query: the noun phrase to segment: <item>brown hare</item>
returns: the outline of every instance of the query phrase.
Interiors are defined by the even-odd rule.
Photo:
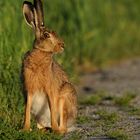
[[[26,92],[27,100],[25,111],[25,115],[24,130],[30,130],[30,111],[34,115],[37,122],[37,126],[39,129],[44,128],[50,128],[55,131],[59,133],[65,133],[72,130],[74,128],[73,126],[77,113],[77,95],[74,86],[70,83],[66,74],[58,63],[53,59],[53,55],[56,53],[62,52],[64,48],[64,44],[62,40],[60,40],[54,32],[48,30],[44,25],[44,20],[42,2],[41,0],[34,0],[34,5],[30,2],[25,1],[23,4],[23,13],[27,24],[31,26],[35,34],[35,40],[33,45],[33,49],[27,53],[24,59],[23,64],[23,69],[24,87]]]

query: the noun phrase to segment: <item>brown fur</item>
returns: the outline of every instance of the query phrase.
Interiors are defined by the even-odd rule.
[[[49,119],[50,116],[50,121],[51,127],[54,131],[56,131],[60,133],[65,133],[69,130],[67,129],[72,126],[76,117],[77,113],[77,97],[76,92],[74,86],[70,83],[66,74],[58,63],[54,61],[53,57],[54,53],[62,52],[63,50],[63,45],[64,45],[63,41],[59,39],[55,33],[53,32],[47,31],[49,30],[44,27],[37,27],[37,29],[35,29],[36,37],[32,51],[28,52],[25,57],[23,63],[23,69],[24,85],[27,97],[27,101],[25,111],[25,120],[24,129],[26,130],[30,130],[30,112],[33,110],[38,113],[32,113],[35,115],[37,122],[38,127],[41,128],[46,127],[44,121],[45,123],[47,116]],[[48,101],[50,113],[49,117],[49,112],[46,116],[44,120],[44,116],[47,104],[47,100]],[[30,9],[27,2],[24,12],[27,13],[25,16],[29,13]],[[34,22],[30,22],[30,15],[28,18],[28,24],[32,23]],[[33,27],[35,27],[34,24]],[[32,21],[33,17],[31,20]]]
[[[69,83],[68,79],[65,73],[58,64],[54,61],[52,57],[52,53],[43,52],[43,51],[37,49],[33,49],[26,57],[24,61],[24,70],[23,74],[25,78],[25,87],[28,95],[26,96],[33,96],[35,92],[39,90],[42,91],[47,94],[49,99],[50,105],[51,105],[55,108],[50,109],[53,111],[53,109],[57,111],[54,111],[54,122],[55,122],[57,118],[57,114],[60,114],[59,109],[59,103],[60,101],[65,102],[63,106],[65,107],[63,108],[64,114],[64,118],[66,117],[65,121],[72,119],[75,119],[76,115],[76,92],[74,88],[71,83]],[[63,131],[66,132],[66,126],[61,125],[61,129],[58,125],[58,121],[57,124],[52,125],[53,129],[57,131],[64,129]],[[26,121],[26,118],[25,120],[25,129],[29,129],[29,122]],[[54,100],[52,102],[52,104],[50,100]]]

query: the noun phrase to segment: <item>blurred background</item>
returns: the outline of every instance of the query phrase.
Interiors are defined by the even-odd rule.
[[[78,78],[78,74],[88,72],[94,71],[99,69],[103,69],[107,66],[109,66],[125,59],[129,59],[140,56],[140,0],[44,0],[44,4],[45,22],[47,26],[51,29],[57,32],[60,37],[64,39],[65,45],[65,50],[63,54],[59,54],[55,57],[68,73],[73,81]],[[22,6],[23,0],[0,0],[0,69],[0,116],[10,116],[14,112],[13,118],[17,114],[23,114],[23,97],[21,93],[20,84],[20,74],[22,59],[26,51],[32,48],[33,38],[34,40],[34,35],[31,28],[27,26],[24,20],[22,13]],[[9,121],[9,123],[13,125],[13,123],[9,117],[5,117],[5,121]],[[20,117],[13,121],[20,122]],[[8,111],[8,108],[11,108],[11,112]]]

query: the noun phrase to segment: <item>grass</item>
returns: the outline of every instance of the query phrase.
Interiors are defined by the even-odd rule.
[[[77,117],[77,123],[80,124],[90,123],[91,121],[90,117],[86,116],[81,116],[81,115]]]
[[[79,124],[86,124],[90,123],[94,129],[93,130],[90,134],[91,136],[96,137],[100,136],[118,140],[129,140],[133,139],[133,133],[131,129],[137,130],[135,127],[136,124],[132,124],[130,121],[131,116],[133,118],[139,119],[140,109],[140,108],[133,103],[133,100],[139,96],[136,93],[132,92],[125,92],[120,96],[115,95],[111,96],[109,93],[101,91],[100,91],[96,93],[92,93],[94,94],[87,97],[88,98],[85,97],[79,102],[83,105],[87,105],[92,108],[92,105],[95,109],[93,113],[95,117],[89,119],[93,123],[88,122],[84,117],[84,119],[82,118],[81,120],[84,120],[79,122],[77,121]],[[113,108],[113,109],[111,108],[112,106]],[[107,105],[106,103],[107,100]]]
[[[101,104],[104,100],[112,100],[112,97],[108,95],[109,94],[104,91],[97,91],[99,92],[94,93],[91,95],[85,97],[85,96],[80,98],[79,101],[80,104],[83,105],[97,105]]]
[[[95,126],[97,127],[101,127],[102,129],[102,134],[103,132],[105,136],[107,132],[115,128],[117,123],[120,119],[120,117],[116,112],[112,112],[102,109],[103,110],[99,110],[96,112],[94,113],[99,116],[99,119],[95,120]]]
[[[65,52],[61,55],[57,55],[56,58],[63,66],[70,76],[73,81],[77,76],[77,71],[81,71],[95,67],[101,68],[115,60],[134,57],[140,55],[140,48],[139,46],[140,42],[139,38],[140,34],[139,27],[140,22],[139,17],[140,1],[126,0],[119,0],[115,1],[107,0],[88,0],[84,1],[78,0],[69,0],[65,1],[57,0],[44,0],[45,20],[48,27],[56,31],[64,39],[66,46]],[[23,126],[24,99],[22,94],[20,78],[21,65],[23,57],[26,51],[32,48],[32,44],[34,38],[32,30],[27,26],[23,18],[22,11],[22,5],[23,1],[15,0],[6,1],[2,0],[0,2],[1,11],[0,14],[0,104],[0,134],[1,139],[22,139],[28,139],[26,138],[34,139],[35,135],[39,139],[46,138],[55,139],[50,133],[45,134],[33,132],[29,133],[18,132]],[[95,99],[100,103],[100,97]],[[96,104],[95,100],[92,104]],[[60,138],[56,136],[56,139]]]
[[[109,95],[110,94],[104,91],[99,91],[95,93],[93,93],[93,94],[80,99],[79,102],[82,105],[97,105],[101,104],[105,101],[110,101],[110,104],[111,102],[114,106],[125,107],[129,107],[131,106],[131,102],[136,98],[136,94],[132,92],[126,92],[121,94],[123,95],[119,96],[115,96]]]
[[[118,130],[114,130],[107,133],[107,137],[108,136],[113,139],[120,140],[131,140],[132,138],[128,135],[127,134],[125,131],[117,129]]]
[[[137,115],[139,119],[140,117],[139,118],[140,114],[140,108],[136,107],[131,107],[126,110],[130,115]]]
[[[80,135],[78,132],[74,132],[76,133],[72,133],[71,136],[66,140],[78,140],[82,139],[81,133]]]
[[[95,137],[101,136],[104,137],[104,136],[112,139],[121,140],[128,140],[130,139],[130,135],[126,132],[128,131],[124,129],[118,127],[118,123],[121,122],[121,118],[119,113],[115,112],[111,112],[107,110],[98,110],[96,113],[96,115],[99,115],[99,119],[94,121],[94,124],[95,130],[90,134]]]
[[[101,96],[100,96],[96,94],[88,97],[85,98],[87,99],[82,99],[80,102],[80,104],[87,105],[94,105],[99,104],[102,100]]]
[[[112,139],[119,140],[131,140],[132,138],[132,136],[125,127],[126,126],[119,127],[119,124],[120,126],[122,120],[122,116],[117,112],[112,112],[105,109],[98,109],[100,110],[96,110],[98,111],[94,113],[97,115],[99,115],[99,119],[94,120],[94,131],[91,133],[89,134],[93,137],[97,137],[98,139],[98,136],[105,137]]]
[[[0,132],[0,139],[3,140],[7,139],[10,140],[14,139],[15,140],[27,140],[31,139],[36,140],[59,140],[63,137],[62,136],[54,134],[55,133],[46,133],[36,130],[37,131],[27,132],[22,132],[22,131],[20,132],[16,130],[8,129],[9,130],[5,129],[7,130]]]
[[[118,121],[119,117],[117,114],[118,113],[112,112],[108,112],[104,110],[100,110],[95,113],[98,114],[100,118],[100,120],[103,120],[106,124],[107,125],[113,124],[114,123]]]
[[[137,96],[133,93],[128,93],[130,92],[126,93],[122,96],[121,97],[117,97],[114,99],[114,103],[119,106],[123,107],[130,106],[131,101]]]

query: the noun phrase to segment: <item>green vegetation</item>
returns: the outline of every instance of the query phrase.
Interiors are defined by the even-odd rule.
[[[94,114],[99,115],[99,119],[97,119],[94,121],[94,125],[95,129],[91,134],[93,136],[107,136],[109,138],[119,140],[129,140],[131,139],[131,135],[126,131],[128,130],[122,127],[119,127],[119,124],[121,124],[121,116],[120,114],[116,112],[113,112],[106,110],[101,109],[103,110],[99,110]]]
[[[100,110],[95,113],[98,114],[100,118],[100,120],[101,120],[105,121],[103,122],[107,124],[105,125],[109,125],[114,123],[118,121],[119,119],[119,115],[118,117],[117,113],[113,112],[108,112],[104,110]]]
[[[134,93],[128,93],[130,92],[126,93],[120,97],[118,97],[114,98],[114,103],[119,106],[124,107],[130,106],[131,102],[136,96]]]
[[[70,134],[72,135],[66,140],[79,140],[83,137],[79,134],[81,133],[76,132],[74,133]]]
[[[91,133],[92,136],[106,136],[110,138],[114,138],[118,140],[122,138],[122,139],[125,138],[127,139],[125,140],[127,140],[128,135],[126,135],[126,131],[118,127],[118,123],[121,122],[121,118],[120,114],[119,114],[116,112],[112,112],[105,109],[100,109],[96,111],[95,114],[98,115],[98,120],[97,118],[94,122],[94,126],[95,128],[94,132]]]
[[[103,110],[99,110],[96,112],[94,113],[99,116],[99,119],[95,120],[95,126],[98,128],[102,128],[101,131],[98,132],[97,130],[96,135],[100,133],[103,133],[100,135],[104,135],[102,134],[106,135],[106,133],[115,128],[117,123],[120,119],[120,116],[115,112],[110,112],[106,110],[102,109]]]
[[[0,139],[3,140],[7,140],[5,139],[12,140],[30,140],[28,139],[37,140],[59,140],[63,137],[62,136],[54,134],[55,133],[47,133],[46,131],[46,133],[36,130],[35,132],[35,130],[31,132],[26,132],[18,131],[13,129],[9,129],[5,128],[7,129],[1,131],[0,134]]]
[[[125,92],[120,96],[112,96],[105,92],[99,91],[101,92],[94,93],[93,95],[86,97],[79,102],[83,105],[89,105],[89,107],[93,105],[94,105],[95,110],[93,114],[94,114],[95,118],[94,116],[90,121],[92,125],[91,127],[94,127],[94,131],[89,134],[92,136],[96,136],[94,137],[102,136],[104,137],[105,136],[119,140],[129,140],[133,138],[133,135],[129,129],[134,127],[131,123],[129,119],[129,118],[133,117],[137,117],[135,118],[139,119],[140,112],[140,108],[133,103],[134,99],[139,97],[138,96],[138,94],[136,97],[136,93],[130,92]],[[88,125],[88,119],[83,118],[83,116],[81,117],[82,122],[78,117],[79,120],[76,122],[79,124],[83,124],[87,123]],[[123,123],[125,119],[125,121],[127,122]]]
[[[72,76],[74,72],[78,70],[82,66],[87,69],[91,69],[93,67],[102,67],[107,64],[115,60],[119,60],[125,58],[136,56],[140,55],[140,48],[139,46],[140,42],[139,38],[140,34],[139,28],[140,22],[139,17],[140,1],[126,0],[119,0],[115,1],[107,0],[66,0],[68,1],[60,0],[44,0],[44,4],[45,18],[47,26],[52,29],[56,31],[64,40],[66,45],[65,52],[62,54],[57,56],[59,63],[62,63],[67,72]],[[32,139],[39,138],[37,139],[42,139],[42,137],[53,139],[58,139],[60,138],[47,133],[47,135],[39,132],[23,133],[24,132],[19,133],[19,129],[22,129],[23,123],[24,101],[21,88],[20,77],[21,65],[23,57],[26,51],[32,48],[32,45],[34,37],[32,30],[27,26],[23,18],[22,11],[22,5],[23,1],[17,0],[1,0],[0,3],[1,10],[0,11],[0,104],[0,135],[1,139],[20,139],[21,136],[23,139],[27,139],[29,137]],[[101,101],[99,97],[98,102]],[[75,75],[71,78],[74,79]]]
[[[138,118],[140,118],[140,108],[136,107],[132,107],[134,106],[128,108],[124,111],[126,111],[131,115],[137,115]]]
[[[101,103],[102,99],[102,97],[98,94],[94,94],[94,95],[86,97],[87,98],[83,97],[86,99],[81,99],[80,104],[87,105],[96,105],[100,103]]]
[[[126,92],[124,93],[120,96],[112,96],[107,93],[103,91],[99,91],[95,93],[92,93],[94,94],[80,99],[79,102],[80,104],[85,105],[97,105],[101,104],[105,101],[110,101],[110,103],[113,103],[111,104],[116,105],[120,107],[130,107],[131,105],[131,101],[136,98],[136,94],[131,92]]]
[[[80,124],[88,123],[92,120],[90,118],[86,116],[81,116],[81,115],[77,117],[77,123]]]
[[[104,91],[99,91],[95,93],[94,93],[91,95],[85,97],[85,95],[82,99],[82,96],[79,100],[79,103],[82,105],[98,105],[102,103],[104,101],[109,100],[113,100],[114,97],[110,96],[109,94]]]
[[[107,137],[108,136],[111,138],[113,138],[117,140],[131,140],[131,138],[125,131],[117,129],[118,130],[114,130],[107,133]]]

